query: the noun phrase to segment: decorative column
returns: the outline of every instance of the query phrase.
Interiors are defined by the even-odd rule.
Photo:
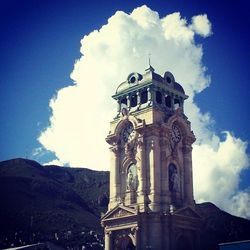
[[[119,98],[117,101],[117,114],[118,112],[117,116],[120,114],[121,110],[121,101]]]
[[[161,184],[161,191],[162,207],[163,211],[167,211],[168,209],[168,205],[166,205],[170,203],[170,198],[169,185],[168,181],[169,179],[168,174],[167,155],[169,155],[168,148],[172,147],[168,144],[170,144],[169,140],[163,135],[167,133],[164,131],[166,133],[161,134],[160,142],[161,156],[161,166],[160,164],[161,171],[161,180],[160,178]]]
[[[128,95],[126,96],[127,102],[127,109],[129,110],[131,106],[130,103],[130,96]]]
[[[135,248],[139,250],[140,248],[140,243],[139,234],[138,230],[139,232],[139,227],[137,226],[132,228],[131,227],[131,231],[133,239],[133,241],[132,239],[134,246],[137,247]]]
[[[140,109],[141,101],[140,91],[138,91],[136,92],[137,98],[137,110],[139,110]]]
[[[192,205],[194,204],[193,189],[193,185],[192,166],[192,147],[190,143],[185,143],[183,147],[184,168],[184,199],[187,204]]]
[[[111,236],[111,231],[105,230],[105,250],[112,250],[112,240],[111,242],[112,238],[111,240],[112,234]]]
[[[159,201],[160,189],[160,182],[161,170],[159,166],[160,166],[160,153],[159,140],[159,136],[154,135],[150,137],[148,146],[149,160],[150,178],[149,176],[150,182],[150,195],[149,195],[151,202],[149,206],[151,210],[155,212],[159,210],[160,209],[159,205],[160,199]]]
[[[110,179],[110,195],[109,210],[116,206],[117,204],[117,199],[119,195],[120,191],[120,186],[119,167],[120,169],[119,162],[119,148],[117,144],[115,144],[111,147],[110,148],[111,156],[111,160]]]
[[[140,212],[145,212],[146,210],[145,204],[146,200],[146,174],[145,155],[145,146],[143,142],[143,138],[142,137],[138,139],[138,156],[140,160],[137,164],[138,168],[138,173],[139,173],[138,177],[139,179],[138,194],[138,198],[137,202],[141,205],[139,205]]]
[[[151,106],[152,102],[152,97],[151,88],[147,88],[147,96],[148,102],[148,106]]]

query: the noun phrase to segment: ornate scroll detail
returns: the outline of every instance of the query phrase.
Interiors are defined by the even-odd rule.
[[[134,158],[134,157],[136,154],[137,149],[137,145],[136,140],[132,140],[132,141],[125,144],[125,154],[130,158]]]
[[[119,146],[117,144],[113,144],[110,148],[111,151],[115,154],[117,154],[119,151]]]
[[[123,209],[119,209],[116,213],[115,212],[111,218],[117,218],[126,216],[130,215],[134,215],[132,213],[127,211]]]

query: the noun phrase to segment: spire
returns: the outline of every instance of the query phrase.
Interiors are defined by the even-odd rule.
[[[149,72],[154,72],[155,70],[151,65],[151,57],[150,59],[151,54],[149,52],[148,57],[148,59],[149,67],[144,71]]]

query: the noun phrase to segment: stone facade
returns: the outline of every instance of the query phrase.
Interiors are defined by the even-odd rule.
[[[110,147],[111,162],[110,175],[110,198],[108,212],[102,217],[102,222],[105,232],[105,250],[122,249],[153,249],[158,250],[163,249],[167,250],[182,249],[199,249],[199,229],[201,225],[201,218],[195,210],[195,204],[193,196],[192,163],[192,145],[195,140],[190,124],[183,111],[183,103],[187,97],[182,87],[175,80],[172,74],[168,72],[162,77],[154,72],[151,65],[144,75],[132,73],[124,83],[120,84],[113,98],[117,100],[118,106],[117,115],[111,123],[109,134],[106,139]]]

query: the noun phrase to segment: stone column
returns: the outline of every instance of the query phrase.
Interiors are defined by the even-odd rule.
[[[137,98],[137,109],[139,110],[141,104],[141,100],[140,91],[138,91],[136,92]]]
[[[119,98],[117,101],[117,110],[118,116],[121,111],[121,101]]]
[[[149,107],[152,103],[152,97],[151,88],[147,88],[147,95],[148,99],[147,97],[148,101],[148,105]]]
[[[161,183],[161,191],[162,207],[163,211],[167,211],[168,209],[168,205],[170,202],[170,198],[168,173],[167,156],[168,154],[169,156],[168,148],[170,147],[169,143],[170,143],[168,139],[162,135],[161,136],[160,140],[161,156],[161,175],[160,179]]]
[[[127,102],[127,109],[129,110],[131,108],[130,101],[130,96],[128,95],[126,96]]]
[[[193,189],[193,185],[192,166],[192,148],[191,144],[185,144],[183,148],[184,167],[184,197],[185,201],[187,204],[192,205],[194,204]]]
[[[105,250],[112,250],[112,243],[111,239],[112,235],[111,237],[111,231],[109,231],[105,230]]]
[[[151,210],[155,212],[159,211],[160,207],[159,208],[160,185],[160,178],[161,174],[160,163],[160,152],[159,141],[159,137],[155,135],[154,135],[150,137],[149,146],[148,144],[149,154],[149,158],[150,178],[150,198],[151,202],[149,206]]]
[[[146,197],[146,174],[145,155],[145,146],[143,142],[143,138],[139,138],[138,141],[138,156],[140,160],[137,164],[138,170],[138,177],[139,181],[138,192],[138,199],[137,201],[140,205],[140,211],[143,212],[146,210],[145,204],[146,200],[145,201]]]
[[[116,144],[111,147],[110,148],[111,159],[110,178],[110,196],[109,209],[110,209],[116,206],[118,196],[120,192],[120,184],[119,167],[120,169],[119,162],[119,148],[117,144]]]

